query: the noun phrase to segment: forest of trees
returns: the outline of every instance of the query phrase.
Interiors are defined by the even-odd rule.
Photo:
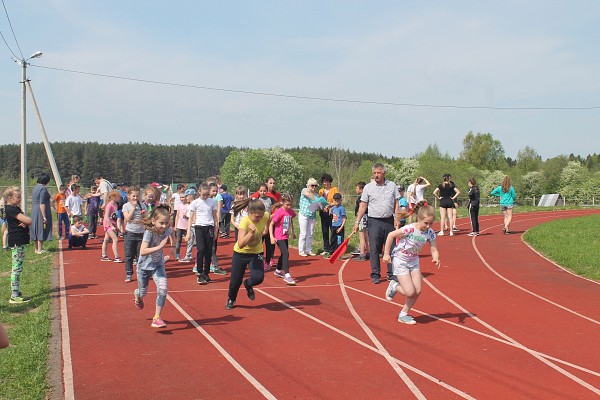
[[[353,195],[355,182],[369,180],[372,163],[381,161],[388,167],[388,178],[406,186],[418,176],[424,176],[434,185],[438,184],[443,173],[451,173],[458,187],[466,195],[468,178],[474,177],[478,181],[483,195],[501,182],[504,175],[509,175],[520,198],[538,197],[545,193],[559,193],[568,198],[588,202],[592,199],[600,200],[600,156],[594,153],[584,157],[577,155],[561,155],[543,160],[532,147],[527,146],[518,152],[516,159],[506,158],[502,144],[489,133],[468,132],[463,141],[463,150],[457,159],[442,153],[436,144],[428,146],[426,150],[409,158],[393,158],[371,153],[359,153],[340,148],[288,148],[252,149],[191,144],[185,145],[156,145],[144,143],[111,144],[64,142],[51,144],[61,177],[66,181],[71,174],[81,174],[84,185],[90,184],[93,172],[100,172],[112,182],[123,182],[142,186],[154,181],[166,183],[199,182],[210,176],[219,175],[228,186],[245,185],[252,190],[269,175],[276,176],[280,189],[297,195],[310,176],[319,179],[324,172],[331,174],[342,193]],[[0,178],[3,182],[18,181],[20,173],[20,145],[1,145],[0,150]],[[42,172],[51,172],[42,143],[30,143],[28,147],[28,171],[31,182]]]

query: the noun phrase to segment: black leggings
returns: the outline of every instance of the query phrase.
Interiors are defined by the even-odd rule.
[[[250,269],[250,277],[248,280],[248,286],[256,286],[262,283],[264,279],[264,266],[262,256],[262,254],[249,254],[239,253],[234,251],[232,259],[232,265],[228,295],[229,299],[235,301],[240,287],[242,284],[247,265]]]
[[[283,269],[286,274],[289,273],[289,253],[288,246],[289,248],[288,239],[278,240],[277,245],[279,249],[281,254],[278,260],[277,267],[278,271]]]
[[[206,275],[208,275],[210,271],[210,266],[213,248],[214,238],[214,226],[202,226],[194,225],[196,236],[197,253],[196,264],[199,273]]]
[[[265,244],[265,253],[264,260],[269,264],[274,255],[275,249],[275,245],[271,243],[269,234],[267,235],[262,237],[263,240]]]
[[[479,212],[479,205],[473,206],[475,205],[469,205],[469,212],[472,229],[473,232],[475,232],[479,233],[480,228],[479,227],[479,222],[478,218]]]

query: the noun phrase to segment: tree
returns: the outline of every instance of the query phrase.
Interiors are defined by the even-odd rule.
[[[502,184],[505,174],[499,170],[493,171],[485,171],[482,183],[479,185],[481,196],[482,198],[489,197],[492,190],[498,186]]]
[[[532,147],[527,146],[521,150],[517,154],[516,167],[524,174],[534,171],[538,170],[541,164],[541,157],[537,153]]]
[[[350,161],[350,151],[339,147],[336,147],[331,150],[329,157],[329,165],[332,170],[332,174],[335,182],[342,193],[348,193],[354,184],[350,182],[352,176],[358,164]]]
[[[522,196],[527,197],[540,196],[542,193],[544,185],[543,180],[543,173],[539,171],[533,171],[524,175],[522,179]]]
[[[393,180],[398,184],[402,184],[406,186],[406,187],[413,182],[418,175],[419,174],[420,164],[418,160],[413,158],[408,158],[402,160],[396,167],[396,175]]]
[[[493,170],[503,168],[506,164],[504,152],[501,142],[493,138],[493,136],[489,133],[484,134],[480,133],[474,134],[470,131],[463,140],[464,151],[460,154],[462,159],[476,167],[482,169]]]

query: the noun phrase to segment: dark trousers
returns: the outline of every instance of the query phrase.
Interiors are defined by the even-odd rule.
[[[214,241],[214,226],[202,226],[194,225],[196,236],[197,255],[196,264],[198,272],[207,275],[209,274]]]
[[[58,234],[60,238],[61,236],[65,237],[69,236],[70,228],[70,223],[68,213],[64,212],[65,213],[57,213],[58,225]],[[63,236],[62,231],[63,226],[64,228],[64,236]]]
[[[277,245],[279,249],[281,254],[278,260],[277,267],[278,271],[283,269],[285,273],[289,273],[289,244],[287,239],[283,240],[278,240]]]
[[[329,249],[325,250],[331,253],[333,253],[341,244],[344,240],[345,233],[345,229],[343,227],[339,233],[337,233],[337,229],[340,227],[333,227],[332,225],[332,233],[329,241],[330,243]]]
[[[127,276],[133,276],[133,261],[139,257],[140,251],[141,246],[143,238],[144,233],[135,233],[126,231],[124,235],[124,243],[125,265],[125,271]]]
[[[371,278],[376,277],[380,278],[380,255],[384,247],[388,234],[395,230],[393,217],[387,218],[376,218],[368,217],[368,223],[367,221],[369,239],[370,251]],[[388,263],[387,266],[387,276],[389,277],[393,275],[392,263]]]
[[[319,211],[320,216],[321,228],[322,232],[324,249],[325,251],[329,251],[330,245],[330,232],[333,216],[327,212]]]
[[[187,233],[187,230],[183,229],[177,229],[176,232],[176,241],[175,246],[177,259],[180,255],[180,249],[183,237],[185,237]]]
[[[275,245],[271,243],[270,239],[270,235],[267,235],[262,237],[263,241],[265,244],[265,251],[264,260],[269,264],[274,255],[275,249]]]
[[[229,236],[230,232],[230,227],[231,215],[229,212],[225,212],[221,214],[219,229],[221,234],[228,236]]]
[[[479,212],[479,205],[473,206],[474,205],[469,205],[469,213],[472,229],[473,232],[477,232],[478,233],[480,229],[479,226],[479,222],[478,218]]]
[[[69,238],[68,242],[70,247],[85,247],[88,239],[88,234],[85,234],[84,236],[78,237],[70,235]]]
[[[235,301],[240,287],[242,284],[247,265],[250,269],[250,277],[248,280],[248,286],[256,286],[262,283],[264,279],[264,264],[261,254],[248,254],[238,253],[234,251],[232,259],[232,265],[228,295],[229,299]]]
[[[98,222],[98,212],[89,212],[88,215],[88,229],[92,235],[96,235],[97,228]]]

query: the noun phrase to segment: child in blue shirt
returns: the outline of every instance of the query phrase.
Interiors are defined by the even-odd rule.
[[[405,196],[405,189],[403,185],[401,185],[397,187],[399,192],[400,198],[398,199],[399,205],[399,211],[400,213],[404,213],[408,212],[408,201]],[[402,227],[406,225],[406,218],[402,218],[404,219],[400,219],[400,227]]]
[[[346,213],[345,208],[341,205],[342,197],[340,193],[336,193],[333,197],[333,205],[330,212],[332,216],[332,234],[330,238],[330,245],[329,249],[326,249],[329,254],[332,254],[344,240],[344,226],[346,222]],[[329,258],[328,254],[325,258]]]

